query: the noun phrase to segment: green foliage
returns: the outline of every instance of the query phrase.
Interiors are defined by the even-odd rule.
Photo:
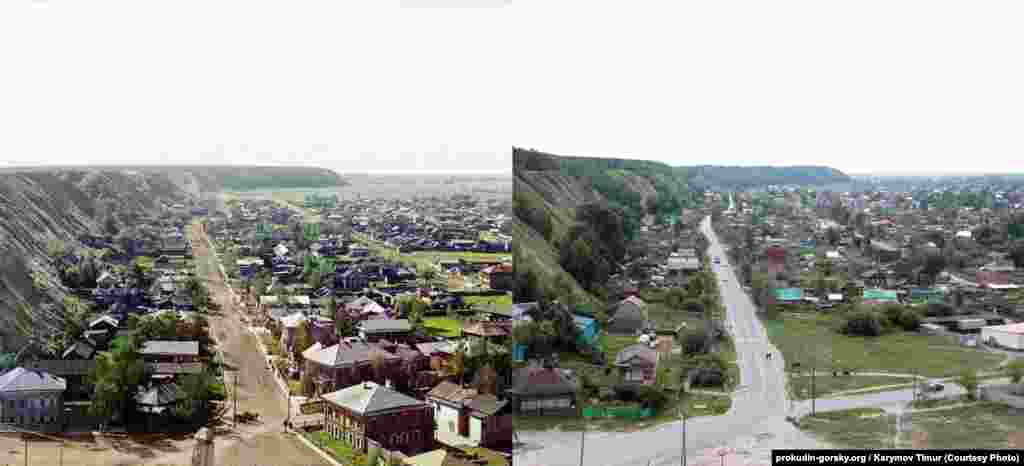
[[[592,232],[577,225],[569,237],[563,240],[560,250],[560,258],[559,262],[563,269],[575,278],[582,288],[593,290],[606,282],[612,267],[599,249],[595,249],[596,238]]]
[[[976,399],[979,382],[978,374],[976,369],[971,367],[963,367],[961,370],[957,378],[957,384],[961,385],[964,389],[969,400],[973,400]]]
[[[684,308],[687,302],[687,295],[684,289],[680,288],[672,288],[664,295],[664,303],[669,306],[676,309],[680,309]]]
[[[183,419],[190,419],[197,415],[206,405],[216,389],[223,392],[224,388],[222,384],[214,377],[209,373],[205,371],[197,374],[189,374],[179,378],[177,383],[179,391],[180,402],[176,404],[173,410],[173,414],[177,417]]]
[[[547,240],[552,240],[553,227],[551,219],[544,207],[544,202],[542,198],[534,192],[518,191],[514,191],[514,214],[518,219],[538,232]]]
[[[712,186],[724,186],[738,188],[760,186],[775,184],[780,185],[790,184],[811,185],[841,182],[849,181],[850,177],[837,170],[826,167],[805,166],[783,167],[758,167],[754,166],[738,167],[707,166],[688,167],[692,184],[697,187]]]
[[[92,403],[89,408],[90,414],[107,418],[128,413],[134,405],[133,397],[136,389],[146,376],[144,362],[139,351],[141,346],[135,337],[119,341],[110,352],[101,352],[96,357],[96,364],[87,377],[93,386]]]
[[[1020,383],[1023,378],[1024,380],[1024,359],[1015,359],[1006,365],[1006,371],[1007,375],[1011,380],[1014,384]]]
[[[875,312],[867,310],[857,310],[848,317],[841,330],[844,334],[851,335],[871,337],[876,337],[882,335],[884,330],[883,322]]]
[[[310,328],[308,321],[303,321],[296,329],[295,335],[292,344],[292,355],[295,361],[303,361],[302,353],[314,344],[314,340]]]

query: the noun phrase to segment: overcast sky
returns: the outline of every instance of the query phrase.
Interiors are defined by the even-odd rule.
[[[176,0],[168,2],[87,0],[3,0],[0,11],[0,166],[25,164],[200,163],[293,164],[325,166],[344,172],[407,172],[422,169],[435,172],[511,172],[511,136],[498,118],[506,107],[509,18],[505,0],[476,0],[486,8],[463,8],[467,0],[277,1]]]
[[[512,132],[514,145],[566,155],[612,156],[661,160],[676,165],[703,164],[742,165],[829,165],[852,173],[887,171],[1024,171],[1024,2],[1014,1],[863,0],[654,2],[517,0],[510,11],[517,26],[513,86],[524,92]]]
[[[180,0],[174,2],[38,0],[0,1],[0,165],[48,163],[239,163],[320,165],[343,171],[511,171],[511,145],[565,154],[654,159],[674,164],[778,165],[821,164],[856,173],[872,171],[1008,171],[1024,153],[1024,1],[873,1],[629,2],[597,0],[476,0],[485,8],[464,8],[471,0],[276,1]],[[442,4],[449,8],[402,8],[407,5]]]

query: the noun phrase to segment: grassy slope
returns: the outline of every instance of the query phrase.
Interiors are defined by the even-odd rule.
[[[559,276],[572,287],[566,291],[576,297],[577,302],[586,303],[596,306],[601,305],[600,301],[578,285],[574,278],[562,268],[558,261],[559,256],[557,251],[539,234],[531,228],[519,221],[513,223],[513,233],[516,243],[516,251],[515,266],[521,270],[530,270],[536,274],[539,283],[546,284],[555,283]]]

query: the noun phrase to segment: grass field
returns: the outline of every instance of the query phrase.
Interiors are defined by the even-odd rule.
[[[1024,448],[1024,417],[1006,405],[991,403],[980,403],[975,405],[907,414],[902,421],[899,434],[895,435],[896,417],[892,415],[863,419],[857,416],[867,414],[877,414],[878,410],[839,411],[819,414],[814,417],[806,417],[801,420],[801,428],[814,434],[838,448],[876,448],[881,447],[944,449],[971,448],[993,449]]]
[[[859,408],[851,410],[824,412],[812,417],[808,416],[800,419],[801,429],[809,432],[835,447],[842,448],[876,449],[880,447],[891,447],[893,438],[891,417],[884,416],[883,411],[877,408]]]
[[[840,375],[835,377],[830,374],[823,376],[819,374],[814,382],[815,392],[819,398],[838,392],[893,384],[913,383],[913,378],[909,377],[867,376],[860,376],[854,375],[848,376]],[[801,376],[797,377],[791,376],[789,384],[793,399],[804,400],[811,398],[811,376]]]
[[[693,313],[682,310],[672,308],[665,304],[654,302],[656,303],[648,303],[647,308],[650,317],[658,330],[675,330],[680,324],[685,323],[691,328],[695,326],[700,325],[704,322],[703,318]]]
[[[683,401],[672,396],[654,417],[639,419],[617,418],[598,418],[587,420],[579,416],[516,416],[515,421],[516,430],[529,431],[544,431],[556,428],[563,431],[580,431],[586,426],[588,430],[609,431],[633,431],[652,427],[661,424],[680,420],[679,406],[685,406],[686,413],[690,417],[711,416],[724,414],[731,407],[731,398],[723,396],[714,396],[702,394],[691,394],[684,396]]]
[[[316,431],[312,432],[304,432],[302,435],[343,464],[365,464],[365,455],[360,454],[354,450],[345,442],[341,440],[335,440],[323,431]]]
[[[513,301],[512,295],[506,294],[505,295],[495,296],[468,296],[463,299],[468,305],[486,307],[493,304],[499,307],[504,307],[511,308]]]
[[[461,330],[463,326],[461,321],[452,319],[445,317],[429,317],[423,319],[425,329],[432,335],[446,337],[456,337],[461,336]]]
[[[1003,361],[1004,356],[959,346],[955,339],[943,336],[923,335],[911,332],[898,332],[873,338],[845,336],[834,331],[840,317],[826,314],[784,314],[778,319],[765,322],[769,337],[782,352],[787,362],[807,362],[811,354],[824,355],[831,353],[832,364],[837,368],[857,371],[888,372],[905,374],[916,373],[929,377],[954,376],[961,367],[973,367],[981,371],[994,369]],[[820,367],[819,370],[830,370],[832,367]]]
[[[494,262],[511,259],[511,253],[490,253],[468,252],[438,251],[417,251],[410,253],[399,253],[396,248],[391,247],[383,242],[371,240],[365,235],[354,233],[353,238],[358,242],[369,248],[373,252],[391,260],[395,260],[417,268],[432,267],[437,260],[453,260],[460,259],[470,262]]]

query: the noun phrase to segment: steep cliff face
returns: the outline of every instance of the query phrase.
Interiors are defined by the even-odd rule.
[[[112,217],[119,227],[132,227],[136,219],[159,213],[162,206],[188,202],[210,193],[222,190],[224,183],[236,183],[250,173],[269,181],[278,173],[291,177],[310,175],[324,179],[338,178],[333,171],[314,168],[273,168],[187,167],[104,167],[95,169],[71,168],[42,168],[8,169],[0,171],[0,257],[0,351],[9,351],[22,343],[14,333],[14,311],[19,304],[32,305],[34,321],[41,326],[56,326],[63,318],[57,306],[69,291],[60,284],[56,270],[48,253],[48,246],[56,240],[73,246],[83,234],[103,235],[105,221]]]

